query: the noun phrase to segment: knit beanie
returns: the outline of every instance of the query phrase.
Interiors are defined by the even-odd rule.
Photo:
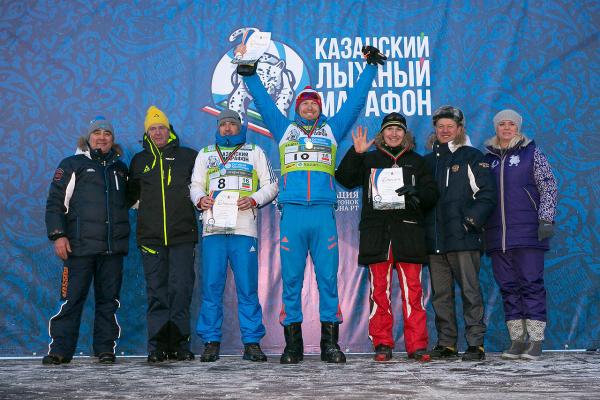
[[[318,93],[310,86],[306,86],[298,95],[296,99],[295,111],[297,112],[299,106],[303,101],[308,100],[313,100],[318,103],[320,109],[322,112],[322,102],[321,98]]]
[[[406,133],[407,129],[405,117],[401,114],[397,112],[392,112],[384,117],[381,125],[380,132],[383,132],[384,129],[390,126],[398,126],[402,128]]]
[[[241,119],[238,113],[225,107],[221,112],[217,118],[219,126],[222,121],[229,121],[234,123],[238,125],[239,129],[239,133],[236,135],[230,135],[222,136],[217,128],[215,135],[215,141],[217,145],[222,146],[235,146],[240,144],[245,143],[246,139],[247,125],[241,125]]]
[[[111,122],[107,120],[104,116],[96,116],[92,121],[91,119],[87,132],[87,140],[89,140],[91,133],[97,130],[105,130],[110,131],[113,136],[113,142],[114,140],[114,130]]]
[[[168,128],[170,127],[169,121],[166,115],[159,109],[153,105],[148,108],[144,123],[145,132],[148,132],[149,127],[155,124],[161,124]]]
[[[522,116],[515,111],[510,109],[506,109],[499,112],[494,116],[493,120],[494,128],[498,128],[497,127],[501,121],[510,121],[514,122],[517,126],[517,132],[521,131],[522,120]]]
[[[218,126],[220,126],[222,122],[226,122],[227,121],[231,122],[235,124],[240,128],[241,128],[241,119],[238,113],[234,111],[227,108],[226,108],[222,110],[218,116]]]

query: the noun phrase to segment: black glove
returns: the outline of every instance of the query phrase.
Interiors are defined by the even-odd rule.
[[[405,195],[405,203],[412,208],[418,208],[420,204],[420,200],[418,196],[418,191],[414,186],[410,185],[406,185],[394,191],[400,196]]]
[[[379,64],[384,65],[384,60],[388,59],[387,58],[387,57],[381,53],[378,49],[372,46],[363,46],[361,51],[366,59],[368,64],[373,64],[371,65]]]
[[[480,233],[481,231],[477,226],[473,218],[471,217],[464,217],[463,224],[464,230],[468,233]]]
[[[237,68],[237,72],[239,75],[246,76],[250,76],[255,74],[256,72],[257,66],[257,62],[256,62],[252,64],[238,64]]]
[[[538,240],[541,241],[548,238],[552,237],[554,234],[554,226],[552,222],[543,220],[539,220],[538,233]]]

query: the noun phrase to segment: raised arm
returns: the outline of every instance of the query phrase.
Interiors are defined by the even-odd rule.
[[[254,100],[254,102],[264,121],[267,127],[277,142],[281,139],[290,122],[281,112],[277,107],[256,73],[248,76],[244,76],[243,80]]]
[[[360,126],[357,129],[356,134],[352,132],[353,145],[347,152],[335,173],[336,180],[345,187],[351,189],[356,187],[362,185],[364,172],[364,160],[365,154],[373,143],[374,139],[367,141],[367,129]]]
[[[372,86],[372,82],[377,72],[377,64],[373,65],[367,63],[359,79],[353,88],[348,93],[347,99],[336,114],[328,120],[336,139],[339,143],[348,134],[350,129],[358,117],[360,112],[364,107],[369,90]]]

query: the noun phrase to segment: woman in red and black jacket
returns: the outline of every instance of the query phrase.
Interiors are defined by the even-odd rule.
[[[428,340],[426,314],[422,304],[421,267],[427,260],[424,227],[424,212],[435,205],[438,197],[436,186],[422,157],[413,151],[414,143],[412,136],[407,130],[405,117],[398,113],[391,113],[384,118],[379,132],[375,139],[368,142],[360,126],[353,138],[354,146],[348,151],[336,172],[336,179],[346,187],[353,188],[362,185],[363,190],[360,229],[359,263],[369,266],[371,310],[369,324],[369,335],[373,342],[376,361],[386,361],[391,358],[394,342],[392,331],[393,319],[390,299],[392,266],[397,269],[404,301],[403,306],[405,346],[410,358],[425,359]],[[367,151],[374,142],[377,150]]]

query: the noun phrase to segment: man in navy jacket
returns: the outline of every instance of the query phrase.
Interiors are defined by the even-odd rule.
[[[468,348],[462,360],[481,360],[485,358],[483,343],[486,327],[483,321],[484,308],[479,281],[480,258],[482,249],[482,228],[496,204],[496,185],[481,152],[470,145],[464,126],[464,116],[461,110],[451,106],[442,106],[432,114],[435,133],[431,138],[432,152],[424,157],[430,168],[440,194],[440,198],[435,208],[429,212],[426,221],[426,232],[433,297],[432,302],[436,316],[436,327],[438,335],[438,344],[430,354],[432,358],[445,358],[457,356],[457,329],[454,292],[454,281],[460,285]]]

